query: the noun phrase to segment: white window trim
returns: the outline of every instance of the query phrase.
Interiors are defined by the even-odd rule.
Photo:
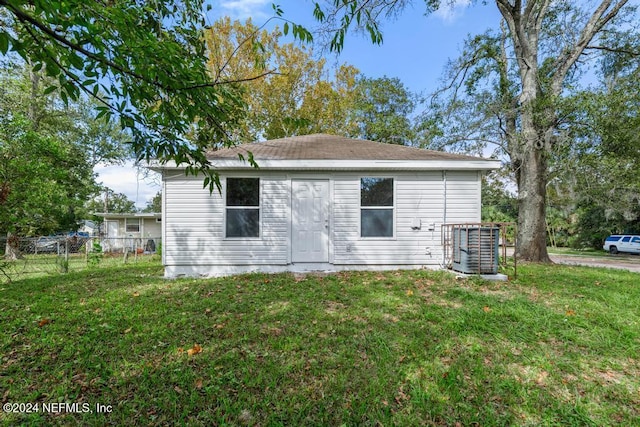
[[[263,181],[260,177],[252,176],[230,176],[224,178],[223,195],[223,223],[222,223],[224,239],[227,240],[240,241],[257,241],[262,239],[263,224],[262,221],[262,196],[263,192],[262,185]],[[229,237],[226,235],[227,229],[227,209],[258,209],[259,213],[259,232],[257,237]],[[259,195],[258,206],[227,206],[227,181],[229,178],[234,179],[249,178],[254,179],[258,179],[259,185]]]
[[[381,176],[368,175],[358,177],[358,198],[359,202],[358,219],[358,230],[359,240],[364,240],[368,241],[375,240],[392,241],[397,240],[396,227],[396,212],[397,196],[396,198],[397,191],[396,187],[397,183],[397,178],[394,176]],[[393,204],[391,207],[387,206],[362,206],[361,187],[361,180],[364,178],[393,179]],[[362,237],[362,216],[361,211],[364,209],[388,209],[392,210],[392,236],[386,237],[380,236]]]
[[[140,218],[125,218],[125,233],[140,233],[141,231],[141,223]],[[136,231],[132,231],[128,230],[129,222],[135,220],[136,222],[135,226],[136,225],[138,226],[138,230]],[[133,225],[135,224],[130,224]]]

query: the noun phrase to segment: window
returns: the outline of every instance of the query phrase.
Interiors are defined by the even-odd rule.
[[[125,231],[128,232],[140,232],[140,219],[138,218],[126,218],[125,221]]]
[[[622,238],[622,242],[629,242],[630,240],[630,236],[626,236]]]
[[[632,242],[633,243],[640,243],[640,237],[633,237]]]
[[[226,237],[259,237],[260,233],[260,180],[257,178],[227,178],[226,183]]]
[[[361,178],[361,237],[394,237],[394,182],[393,178]]]

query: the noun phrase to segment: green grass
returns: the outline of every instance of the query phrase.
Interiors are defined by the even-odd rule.
[[[608,252],[601,249],[586,248],[582,249],[578,249],[563,247],[558,247],[554,248],[552,247],[548,247],[548,251],[550,254],[567,255],[585,256],[594,257],[612,257]]]
[[[0,392],[4,403],[88,403],[94,413],[40,413],[18,414],[0,412],[0,422],[9,425],[360,425],[640,425],[640,322],[638,274],[619,271],[575,267],[519,265],[517,281],[501,283],[456,279],[442,272],[343,273],[324,277],[258,274],[207,280],[164,280],[159,265],[131,265],[1,284]],[[97,404],[113,406],[110,413],[95,413]],[[203,347],[200,353],[188,355],[196,343]]]
[[[98,254],[93,258],[88,259],[85,253],[72,253],[65,259],[64,255],[48,254],[28,254],[17,260],[0,260],[0,283],[5,283],[17,280],[22,280],[32,278],[40,278],[68,272],[75,272],[98,267],[105,268],[117,267],[127,263],[142,264],[157,263],[160,259],[160,255],[156,254],[140,254],[130,253],[126,259],[126,262],[123,254],[115,253]]]

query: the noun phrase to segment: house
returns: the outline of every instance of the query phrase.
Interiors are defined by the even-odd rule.
[[[222,191],[210,193],[207,187],[203,189],[202,177],[186,176],[183,168],[174,164],[150,165],[152,169],[161,172],[163,181],[162,233],[163,249],[162,255],[166,277],[191,276],[219,276],[253,271],[268,272],[297,271],[333,271],[359,269],[436,268],[443,263],[442,224],[479,222],[481,218],[481,177],[483,173],[500,167],[500,161],[321,134],[315,134],[241,145],[207,153],[213,168],[219,173]],[[260,168],[252,168],[245,160],[251,152]]]
[[[155,252],[156,248],[160,242],[160,238],[162,234],[162,215],[159,213],[95,213],[94,215],[104,218],[102,233],[102,240],[101,244],[105,252],[120,252],[127,248],[131,250],[140,250],[150,252]]]
[[[89,236],[95,236],[99,234],[99,226],[95,221],[89,220],[84,220],[82,222],[81,220],[81,225],[78,229],[78,232],[81,233],[85,234]]]

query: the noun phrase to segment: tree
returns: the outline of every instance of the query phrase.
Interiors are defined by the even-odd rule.
[[[325,60],[315,58],[312,49],[291,43],[282,43],[283,33],[277,28],[270,32],[257,27],[249,20],[244,23],[224,18],[215,22],[205,33],[209,54],[208,68],[216,78],[244,81],[242,99],[247,106],[247,112],[240,121],[235,139],[242,142],[264,139],[272,139],[302,134],[319,132],[351,135],[357,132],[358,127],[352,114],[356,82],[359,71],[352,66],[342,65],[332,73],[327,68]]]
[[[56,232],[75,230],[82,214],[82,204],[96,189],[91,162],[85,149],[93,144],[84,132],[92,127],[91,121],[81,121],[73,104],[66,106],[55,93],[43,94],[43,85],[48,80],[38,72],[34,72],[9,62],[3,62],[0,76],[0,194],[0,232],[11,237],[44,235]],[[17,252],[13,251],[13,256],[17,256]]]
[[[203,0],[164,0],[153,2],[88,2],[80,0],[57,2],[38,0],[29,2],[0,0],[0,54],[16,53],[32,66],[34,71],[42,70],[57,82],[47,89],[47,93],[59,89],[62,101],[77,100],[83,94],[100,102],[98,116],[118,119],[122,128],[130,131],[132,147],[139,159],[173,160],[179,164],[186,164],[188,172],[205,174],[205,184],[212,188],[219,183],[203,152],[215,141],[230,145],[233,132],[243,109],[240,82],[210,75],[206,66],[207,54],[202,32],[204,27]],[[299,25],[287,23],[293,34],[300,39],[309,40],[311,35]],[[283,15],[279,8],[274,8],[277,16]]]
[[[102,213],[133,213],[137,212],[135,202],[131,200],[123,193],[115,193],[115,191],[107,187],[103,187],[96,195],[85,204],[85,209],[89,214]]]
[[[142,212],[151,213],[157,213],[162,212],[162,192],[158,191],[154,197],[149,201],[147,203],[145,207],[142,211]]]
[[[4,120],[0,120],[0,160],[0,231],[29,236],[47,234],[65,229],[75,229],[78,219],[75,212],[81,205],[83,199],[93,190],[91,168],[81,161],[82,153],[77,149],[51,137],[46,137],[30,129],[31,123],[20,116],[8,123]]]
[[[504,177],[500,176],[500,171],[496,171],[482,178],[482,220],[489,222],[515,222],[517,218],[517,199],[507,187]]]
[[[580,129],[582,138],[591,142],[585,149],[576,154],[580,167],[572,169],[572,173],[564,179],[571,180],[576,191],[576,205],[578,209],[578,234],[579,242],[590,246],[601,246],[603,240],[608,234],[624,232],[640,232],[640,136],[638,132],[640,125],[640,66],[635,65],[629,72],[607,79],[607,84],[604,88],[581,94],[580,101],[584,115],[584,127]]]
[[[404,145],[410,145],[414,140],[414,133],[410,117],[415,107],[415,97],[403,84],[398,78],[385,77],[379,78],[368,78],[364,77],[358,80],[356,88],[357,97],[354,107],[356,119],[360,127],[360,137],[381,142]]]
[[[328,69],[326,60],[316,58],[312,49],[290,43],[281,43],[282,32],[277,28],[270,32],[257,27],[249,20],[243,23],[224,18],[214,23],[205,33],[210,56],[208,65],[213,75],[238,80],[245,80],[243,99],[249,108],[241,126],[243,133],[239,140],[271,139],[310,133],[330,133],[352,137],[357,137],[398,144],[408,144],[414,141],[410,116],[415,106],[415,96],[396,78],[385,77],[374,79],[363,76],[352,66],[343,64],[334,70]],[[259,80],[251,77],[257,75],[263,75]]]
[[[546,246],[545,204],[550,158],[562,142],[560,125],[562,121],[558,106],[579,67],[588,59],[587,51],[611,49],[611,39],[605,37],[605,30],[614,30],[617,16],[626,17],[634,10],[622,11],[628,0],[601,0],[594,6],[580,7],[569,1],[529,0],[495,0],[503,20],[505,30],[496,38],[503,43],[493,43],[495,54],[487,55],[486,44],[482,43],[478,58],[472,55],[465,68],[469,71],[476,62],[490,58],[501,58],[491,76],[497,76],[494,81],[499,90],[492,95],[502,113],[500,117],[506,150],[515,176],[518,189],[518,256],[523,260],[549,262]],[[332,0],[328,9],[316,2],[314,13],[317,19],[337,28],[329,45],[336,51],[341,49],[346,31],[353,26],[367,31],[375,42],[382,42],[382,36],[379,27],[379,19],[401,12],[411,2],[399,0],[381,2],[360,0],[343,1]],[[427,12],[439,7],[440,1],[426,0]],[[457,78],[464,81],[467,75],[462,70]]]

